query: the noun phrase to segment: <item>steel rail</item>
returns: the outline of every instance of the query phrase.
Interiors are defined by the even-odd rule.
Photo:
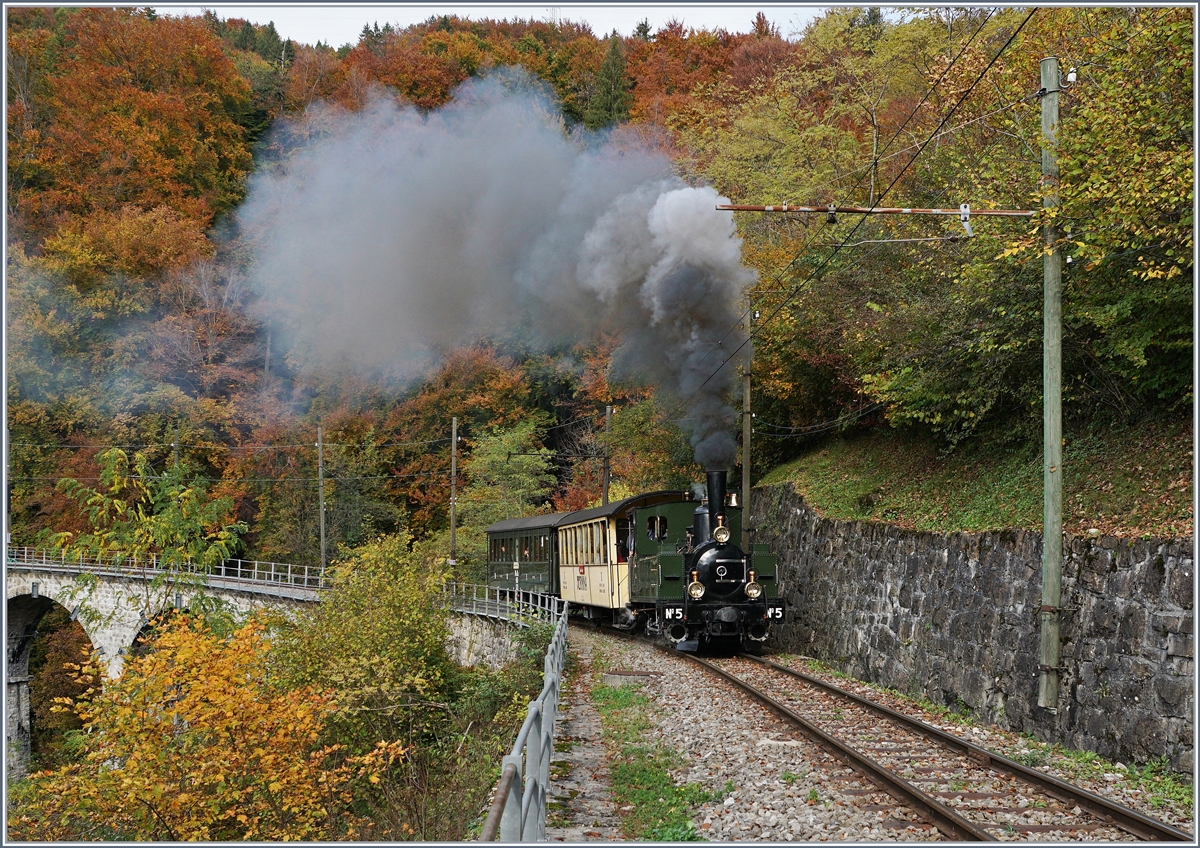
[[[1195,843],[1193,835],[1064,781],[1023,765],[910,716],[833,685],[793,668],[776,663],[768,659],[740,653],[739,658],[765,665],[800,679],[822,690],[848,699],[868,709],[879,713],[939,743],[958,751],[984,766],[1008,773],[1039,788],[1061,801],[1072,803],[1146,841],[1178,841]]]
[[[946,837],[962,841],[998,841],[995,837],[887,769],[869,757],[828,734],[789,708],[732,674],[705,660],[685,653],[681,655],[707,669],[736,686],[767,707],[796,725],[807,736],[856,768],[895,797],[900,798],[920,813]]]
[[[513,784],[519,772],[518,766],[510,763],[504,766],[501,778],[496,789],[494,799],[483,827],[479,841],[486,842],[494,841],[498,834],[505,805]]]

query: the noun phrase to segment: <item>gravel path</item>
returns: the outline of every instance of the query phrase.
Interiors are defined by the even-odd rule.
[[[592,675],[592,641],[584,630],[572,625],[568,634],[569,651],[578,667],[561,697],[556,732],[556,750],[551,761],[551,781],[548,794],[546,840],[572,842],[606,841],[622,839],[621,823],[612,801],[607,755],[601,739],[601,718],[589,698]]]
[[[601,742],[599,717],[586,695],[595,673],[592,660],[597,650],[602,651],[609,668],[659,673],[644,679],[643,691],[656,706],[656,729],[648,741],[657,740],[681,753],[688,764],[674,775],[678,784],[694,782],[723,799],[697,806],[691,814],[703,837],[711,841],[887,841],[939,841],[941,834],[838,760],[794,733],[789,726],[744,696],[714,681],[705,671],[646,645],[603,635],[584,625],[570,628],[569,647],[581,667],[576,690],[567,694],[559,740],[572,743],[554,756],[548,840],[575,842],[620,840],[619,812],[612,803],[606,756]],[[914,704],[843,677],[831,682],[938,725],[983,746],[1006,753],[1026,743],[1014,734],[939,720]],[[1192,821],[1152,807],[1146,794],[1101,776],[1091,783],[1045,770],[1189,831]]]
[[[650,741],[658,740],[682,753],[691,765],[675,775],[677,783],[696,782],[709,791],[723,794],[723,800],[700,805],[692,814],[701,834],[710,841],[927,841],[941,839],[938,833],[849,768],[807,741],[795,739],[789,726],[761,707],[723,686],[716,686],[704,671],[647,646],[573,628],[570,634],[570,649],[590,658],[598,643],[614,669],[661,672],[645,682],[643,690],[657,706],[658,728]],[[600,782],[585,786],[576,800],[595,793],[594,808],[599,810],[610,789]],[[560,783],[552,782],[552,794],[560,795]],[[731,782],[733,791],[723,792]]]

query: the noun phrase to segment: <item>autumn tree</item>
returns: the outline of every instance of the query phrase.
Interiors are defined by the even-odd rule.
[[[87,216],[99,210],[115,211],[130,203],[145,211],[164,205],[203,226],[242,197],[242,182],[251,160],[235,117],[249,90],[211,30],[198,18],[149,18],[137,9],[78,9],[56,14],[52,22],[28,18],[33,31],[19,35],[27,70],[21,89],[9,91],[19,105],[9,140],[9,207],[34,233],[54,232],[65,216]],[[44,92],[40,108],[30,108],[27,93]],[[50,28],[47,36],[35,31]]]
[[[58,708],[62,699],[76,699],[82,695],[88,684],[80,681],[78,672],[71,667],[78,665],[81,656],[91,652],[90,642],[81,624],[70,618],[67,610],[57,605],[38,621],[38,634],[30,647],[29,666],[29,705],[31,724],[31,747],[36,770],[55,769],[72,762],[77,756],[83,722],[75,712]]]
[[[321,739],[327,745],[343,745],[348,753],[362,756],[376,749],[380,740],[398,740],[412,747],[411,753],[361,796],[363,809],[370,812],[373,838],[426,838],[462,838],[452,828],[459,826],[466,797],[471,797],[470,808],[482,802],[479,785],[470,787],[476,769],[454,757],[455,748],[474,750],[466,720],[459,723],[450,706],[448,680],[457,674],[445,653],[446,617],[442,593],[443,569],[440,556],[411,548],[413,539],[403,532],[376,539],[353,550],[343,549],[331,574],[333,585],[327,602],[276,621],[273,660],[279,678],[289,686],[332,686],[336,710],[330,713]]]
[[[451,417],[458,416],[461,437],[470,439],[495,427],[508,428],[525,419],[532,404],[528,380],[512,359],[501,355],[491,345],[482,344],[452,351],[444,364],[412,390],[410,395],[386,416],[383,428],[392,435],[393,444],[382,451],[396,474],[391,491],[403,493],[413,524],[432,532],[445,528],[448,513]]]
[[[163,316],[146,330],[149,357],[138,368],[160,382],[177,384],[194,397],[225,397],[260,381],[258,366],[264,359],[264,348],[258,337],[259,327],[247,307],[250,293],[241,274],[212,260],[203,260],[172,272],[163,280],[158,293]]]
[[[186,463],[173,464],[157,474],[145,454],[137,453],[131,458],[120,448],[110,448],[99,456],[102,466],[99,488],[91,488],[71,479],[63,479],[58,486],[78,503],[87,516],[92,530],[81,534],[67,532],[54,535],[51,542],[67,550],[95,556],[119,554],[146,560],[153,554],[165,565],[210,568],[231,556],[246,525],[228,520],[232,502],[226,498],[210,498],[205,484]]]
[[[130,658],[121,677],[71,703],[83,722],[86,754],[78,764],[36,774],[9,800],[8,837],[15,840],[255,841],[354,838],[363,822],[353,810],[358,787],[367,786],[402,753],[403,746],[382,744],[358,756],[348,756],[339,747],[319,744],[324,724],[335,705],[328,694],[315,686],[279,691],[270,681],[267,642],[262,624],[250,622],[225,641],[200,624],[178,615],[157,639],[154,651]],[[95,675],[95,669],[83,664],[81,671]]]
[[[458,515],[462,523],[457,535],[458,557],[467,573],[478,582],[485,582],[484,575],[486,559],[486,527],[499,520],[533,515],[545,511],[549,497],[557,482],[553,472],[553,453],[542,445],[537,421],[528,420],[506,429],[497,428],[474,439],[470,456],[463,467],[466,484],[458,498]]]
[[[1078,96],[1062,129],[1059,154],[1063,204],[1059,226],[1067,231],[1067,250],[1080,270],[1069,275],[1067,297],[1074,301],[1073,318],[1090,326],[1091,348],[1143,404],[1184,408],[1192,400],[1192,322],[1187,318],[1194,304],[1194,17],[1181,10],[1121,10],[1097,16],[1095,41],[1084,41],[1089,52],[1103,50],[1103,65],[1082,63]]]

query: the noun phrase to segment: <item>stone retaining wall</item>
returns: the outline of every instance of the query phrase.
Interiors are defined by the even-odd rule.
[[[752,501],[752,522],[762,529],[755,541],[769,543],[779,556],[781,590],[789,605],[788,619],[770,639],[775,649],[817,657],[854,676],[959,709],[967,709],[986,722],[1128,763],[1166,756],[1175,769],[1191,771],[1193,746],[1193,540],[1133,540],[1064,536],[1061,684],[1057,714],[1037,706],[1041,591],[1041,534],[1025,531],[943,534],[907,531],[880,522],[831,520],[820,516],[788,485],[758,489]]]
[[[450,632],[446,645],[448,652],[456,664],[466,667],[482,663],[492,669],[500,669],[517,658],[513,628],[505,622],[474,615],[452,615],[447,619]]]

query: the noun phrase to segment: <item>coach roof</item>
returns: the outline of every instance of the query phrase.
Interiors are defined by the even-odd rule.
[[[486,528],[486,533],[493,533],[542,528],[554,528],[566,517],[575,513],[561,512],[547,515],[541,515],[515,519],[508,519],[497,522]]]
[[[612,502],[606,505],[591,508],[566,514],[557,526],[561,526],[579,523],[604,517],[619,515],[631,509],[641,508],[661,503],[686,501],[690,499],[690,492],[675,490],[666,490],[638,495]]]

